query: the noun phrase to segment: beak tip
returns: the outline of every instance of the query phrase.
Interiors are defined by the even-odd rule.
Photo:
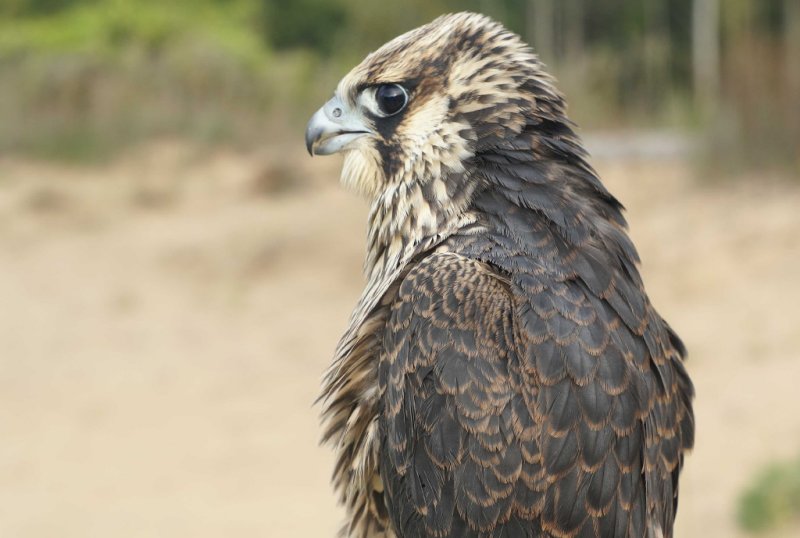
[[[310,127],[306,130],[305,137],[305,142],[306,148],[310,156],[314,157],[314,144],[317,138],[315,134]]]
[[[306,148],[310,156],[327,155],[340,152],[348,148],[350,143],[357,138],[369,132],[359,118],[348,118],[347,112],[343,113],[343,107],[336,96],[313,114],[307,125],[305,132],[305,138]],[[328,110],[332,110],[329,115]]]

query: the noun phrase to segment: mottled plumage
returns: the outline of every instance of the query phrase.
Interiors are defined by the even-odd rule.
[[[320,153],[344,152],[343,180],[371,199],[366,267],[367,285],[338,348],[323,390],[325,438],[337,452],[334,482],[348,513],[344,534],[353,537],[671,537],[678,496],[678,477],[685,453],[693,444],[692,386],[683,365],[684,345],[648,301],[637,267],[638,255],[626,232],[621,205],[601,184],[566,116],[564,100],[532,51],[518,37],[484,16],[470,14],[448,15],[395,39],[372,54],[342,80],[333,99],[313,117],[306,135],[310,150]]]

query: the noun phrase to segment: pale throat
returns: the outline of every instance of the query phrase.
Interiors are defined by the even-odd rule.
[[[418,254],[431,249],[464,226],[472,223],[475,219],[467,209],[471,196],[472,188],[466,185],[456,191],[455,184],[464,182],[463,172],[455,175],[451,169],[445,174],[424,174],[420,177],[406,171],[406,176],[397,178],[378,194],[372,203],[368,219],[367,250],[364,269],[369,280],[380,280],[394,274]]]
[[[393,277],[414,256],[435,246],[472,219],[466,212],[474,188],[464,165],[474,154],[470,142],[461,135],[469,126],[464,123],[447,119],[447,101],[439,95],[421,104],[404,121],[393,139],[394,147],[403,154],[396,156],[396,161],[402,164],[387,177],[381,153],[366,140],[356,148],[346,154],[342,174],[342,181],[344,185],[365,195],[371,202],[368,224],[367,249],[364,270],[369,281],[374,282]]]

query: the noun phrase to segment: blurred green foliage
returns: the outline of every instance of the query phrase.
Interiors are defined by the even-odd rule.
[[[330,29],[342,27],[346,19],[346,10],[341,2],[325,0],[297,0],[290,2],[272,2],[263,4],[264,8],[260,22],[263,32],[269,43],[279,49],[299,47],[307,47],[327,56],[333,52],[335,41],[335,33]]]
[[[714,97],[714,107],[696,102],[692,77],[692,8],[697,0],[412,0],[390,3],[356,0],[2,0],[0,10],[0,150],[46,157],[88,159],[111,155],[120,148],[154,136],[179,136],[212,143],[255,144],[299,130],[301,120],[332,91],[338,78],[367,53],[391,38],[448,11],[477,10],[499,19],[535,45],[569,97],[572,117],[585,127],[668,126],[694,128],[708,134],[709,160],[734,169],[750,164],[781,163],[799,167],[800,101],[790,66],[794,40],[786,7],[796,0],[722,0],[719,25],[721,90]]]
[[[255,30],[247,31],[248,3],[125,1],[76,1],[64,3],[18,0],[0,23],[0,95],[0,150],[30,153],[46,157],[95,158],[111,154],[120,147],[154,135],[190,133],[200,139],[228,138],[246,126],[245,121],[253,110],[264,112],[269,95],[263,90],[269,84],[263,68],[270,59]]]
[[[264,50],[256,32],[247,30],[247,21],[251,13],[249,3],[234,0],[226,3],[207,1],[173,0],[169,3],[152,0],[70,0],[63,2],[40,0],[14,0],[19,6],[18,14],[3,17],[0,21],[0,53],[4,58],[53,53],[83,53],[106,57],[125,52],[131,47],[141,48],[153,53],[159,53],[178,42],[189,37],[200,37],[228,51],[235,57],[259,61]]]
[[[755,533],[772,530],[783,525],[794,523],[800,523],[800,458],[794,461],[772,464],[759,473],[741,496],[739,502],[737,518],[740,525],[744,530]]]

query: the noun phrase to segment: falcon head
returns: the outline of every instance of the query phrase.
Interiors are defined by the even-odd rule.
[[[476,194],[499,188],[517,205],[543,213],[558,226],[570,226],[563,234],[571,237],[588,236],[590,223],[605,219],[624,226],[618,202],[606,191],[585,159],[586,154],[565,113],[565,101],[535,54],[519,37],[488,17],[471,13],[446,15],[392,40],[368,56],[340,81],[333,97],[312,116],[306,131],[306,144],[311,155],[344,154],[342,182],[372,198],[367,271],[379,263],[393,267],[408,255],[408,244],[423,244],[427,238],[447,236],[447,230],[464,226]]]
[[[313,115],[306,132],[306,146],[313,156],[343,152],[345,157],[342,178],[344,183],[373,196],[394,183],[416,179],[428,181],[463,172],[471,158],[487,144],[500,144],[522,130],[526,123],[526,116],[538,113],[563,114],[563,103],[532,51],[518,37],[487,17],[470,12],[443,16],[426,25],[398,37],[371,54],[341,80],[333,97]]]

